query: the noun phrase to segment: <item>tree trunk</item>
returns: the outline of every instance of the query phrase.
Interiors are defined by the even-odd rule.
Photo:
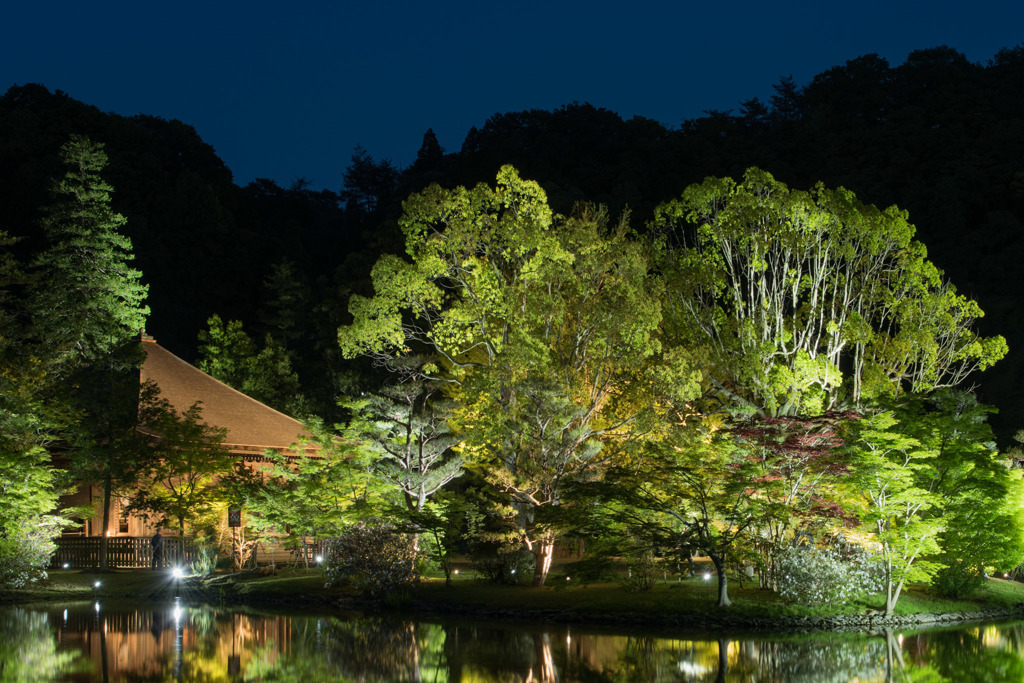
[[[99,568],[104,570],[108,568],[108,533],[110,522],[111,493],[110,490],[111,486],[110,475],[108,474],[104,476],[103,489],[103,502],[102,521],[101,536],[99,552]]]
[[[541,538],[534,542],[532,550],[535,557],[535,568],[532,586],[537,587],[545,585],[547,575],[550,569],[553,557],[554,539],[551,534],[546,534]]]
[[[894,586],[891,579],[887,578],[886,585],[885,616],[893,616],[895,606],[897,603],[902,590],[903,585],[902,581],[895,585]]]
[[[718,667],[716,679],[716,683],[725,683],[727,679],[728,669],[728,647],[729,641],[721,638],[717,641],[718,647]]]
[[[179,556],[177,562],[179,566],[183,566],[185,558],[184,551],[185,553],[185,536],[184,532],[185,524],[183,517],[179,517],[179,543],[178,548]]]
[[[708,555],[715,567],[718,578],[718,600],[716,606],[721,607],[726,607],[731,605],[727,592],[727,586],[728,580],[725,572],[724,557],[721,557],[716,553],[708,551]]]

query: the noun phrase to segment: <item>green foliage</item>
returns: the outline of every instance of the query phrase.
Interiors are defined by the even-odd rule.
[[[408,511],[422,513],[429,498],[462,474],[463,458],[455,452],[459,439],[452,434],[448,419],[453,411],[453,403],[443,399],[438,382],[426,382],[417,378],[418,372],[415,368],[406,368],[412,374],[397,383],[382,387],[378,392],[341,402],[353,416],[343,433],[346,439],[361,443],[375,458],[374,471],[402,493]]]
[[[526,545],[538,556],[536,581],[543,584],[554,534],[549,509],[559,507],[562,483],[595,474],[615,451],[607,446],[628,441],[663,395],[686,399],[699,393],[699,378],[686,354],[664,349],[659,337],[662,287],[650,270],[644,250],[629,237],[627,224],[610,225],[605,210],[584,206],[569,218],[554,216],[538,183],[521,179],[513,167],[500,169],[495,187],[443,189],[434,185],[406,200],[401,224],[410,261],[383,256],[373,268],[374,298],[351,297],[352,324],[339,330],[339,341],[346,356],[365,354],[389,363],[422,347],[439,357],[433,375],[446,382],[461,408],[454,421],[464,439],[463,452],[516,506]]]
[[[461,492],[463,536],[463,546],[467,555],[473,562],[474,568],[489,581],[502,584],[518,584],[524,582],[530,572],[534,570],[535,560],[532,554],[523,547],[523,532],[518,522],[516,511],[505,496],[482,480],[479,475],[471,472],[469,476],[473,485]]]
[[[21,270],[5,250],[14,242],[0,232],[0,282],[0,587],[18,586],[43,577],[54,547],[53,540],[71,520],[53,513],[65,481],[51,466],[48,448],[60,435],[60,431],[69,421],[69,409],[53,400],[62,390],[56,380],[53,350],[29,340],[18,322],[17,304],[8,292],[24,279]]]
[[[197,539],[194,544],[194,560],[191,567],[192,573],[202,576],[213,575],[216,569],[220,554],[220,550],[217,544],[210,541],[210,539]]]
[[[342,581],[349,581],[357,592],[367,597],[382,598],[392,592],[408,590],[419,580],[417,565],[417,552],[412,538],[395,530],[392,526],[376,519],[354,525],[326,543],[324,572],[327,577],[329,586]]]
[[[846,189],[828,190],[820,183],[810,192],[793,191],[762,170],[751,167],[739,183],[729,178],[711,178],[687,188],[681,198],[656,209],[654,223],[672,295],[669,309],[676,334],[685,343],[707,349],[709,372],[719,395],[728,402],[745,403],[767,415],[814,414],[900,391],[924,392],[957,385],[975,370],[983,370],[1007,354],[1003,337],[981,338],[972,328],[982,312],[975,302],[959,294],[926,258],[924,245],[913,240],[915,229],[897,207],[880,210],[862,203]]]
[[[46,410],[41,410],[29,387],[7,372],[8,368],[4,366],[0,381],[0,586],[16,586],[45,577],[49,558],[55,548],[53,540],[69,521],[62,516],[53,514],[61,490],[62,478],[50,467],[50,457],[44,447],[46,434],[52,428],[45,418]]]
[[[928,488],[944,500],[942,516],[946,525],[939,538],[941,550],[933,559],[946,566],[936,578],[936,586],[946,595],[962,598],[981,583],[987,567],[1006,572],[1024,561],[1024,521],[1020,514],[1024,499],[1024,483],[1021,469],[1010,469],[1010,463],[995,448],[993,435],[986,419],[995,409],[979,403],[973,394],[961,391],[947,390],[923,399],[903,401],[898,413],[906,431],[936,453],[935,465],[927,477]]]
[[[259,347],[245,332],[241,321],[231,320],[225,325],[217,314],[207,320],[208,329],[199,332],[199,348],[200,358],[196,364],[198,368],[252,398],[291,415],[305,415],[306,409],[305,402],[301,395],[298,377],[292,368],[291,357],[287,350],[269,334],[265,336],[263,346]]]
[[[610,467],[602,480],[574,487],[574,500],[581,506],[576,515],[586,520],[575,527],[585,535],[596,535],[605,539],[606,552],[625,553],[631,562],[643,564],[644,557],[655,551],[673,555],[678,564],[699,551],[709,557],[715,566],[719,585],[718,606],[729,606],[727,569],[740,562],[751,543],[751,532],[769,510],[758,493],[763,481],[756,462],[724,433],[716,419],[700,420],[691,415],[689,421],[680,420],[666,439],[639,456]]]
[[[130,509],[158,517],[162,525],[173,520],[183,537],[188,523],[194,525],[222,497],[218,482],[221,477],[231,472],[236,464],[236,458],[222,445],[226,430],[213,427],[203,422],[201,404],[197,402],[181,414],[168,407],[157,414],[152,422],[145,425],[145,429],[154,436],[157,459],[149,464],[140,477],[142,485],[131,497]]]
[[[262,477],[241,492],[238,502],[247,513],[248,532],[259,534],[292,532],[289,543],[296,544],[336,536],[353,524],[377,515],[391,503],[385,483],[374,474],[374,457],[358,444],[341,440],[315,419],[306,424],[312,438],[309,442],[296,445],[294,457],[272,451],[265,453],[270,463],[261,470]]]
[[[453,572],[453,560],[460,547],[469,540],[469,531],[474,522],[476,508],[468,497],[460,492],[450,491],[441,491],[425,503],[421,510],[406,511],[411,533],[420,534],[421,541],[427,539],[421,550],[427,554],[445,573],[446,584],[450,585]]]
[[[946,564],[938,570],[932,578],[931,587],[940,595],[951,598],[967,598],[984,585],[986,578],[985,573],[979,572],[977,568],[954,558],[949,558]]]
[[[34,334],[38,339],[52,346],[57,355],[90,361],[108,353],[143,329],[149,310],[143,303],[149,288],[141,283],[141,273],[128,265],[133,258],[131,241],[121,233],[125,218],[110,208],[111,187],[100,176],[108,161],[102,145],[75,134],[61,149],[61,159],[67,173],[53,185],[53,202],[45,209],[43,224],[50,246],[33,261],[33,295],[31,305]]]
[[[50,514],[36,514],[22,516],[14,520],[14,524],[3,524],[0,536],[0,586],[7,588],[20,588],[29,583],[48,578],[47,569],[51,557],[56,549],[54,538],[59,536],[67,520],[59,516]]]
[[[920,442],[907,434],[892,412],[880,412],[847,423],[847,451],[850,455],[851,479],[863,501],[859,513],[861,521],[877,546],[876,560],[882,565],[885,583],[885,613],[891,616],[905,584],[929,580],[941,566],[924,558],[939,552],[938,537],[944,526],[941,511],[945,503],[941,496],[927,488],[928,477],[935,465],[936,452],[922,447]]]

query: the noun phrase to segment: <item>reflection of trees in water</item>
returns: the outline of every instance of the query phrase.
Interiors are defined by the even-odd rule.
[[[0,610],[0,683],[17,680],[56,680],[67,675],[75,661],[100,675],[105,660],[111,680],[165,680],[180,675],[183,680],[272,680],[311,683],[322,681],[494,681],[520,683],[621,682],[814,681],[882,680],[897,681],[1024,681],[1024,623],[977,626],[912,634],[889,633],[882,637],[815,635],[774,640],[685,640],[642,635],[603,635],[579,633],[567,627],[455,623],[433,624],[372,617],[286,617],[207,608],[109,611],[88,605],[67,611]],[[92,656],[93,663],[74,654],[80,650]]]
[[[446,661],[450,667],[451,679],[456,681],[466,677],[510,681],[548,681],[556,674],[550,634],[489,625],[458,624],[445,627],[445,645]]]
[[[88,671],[91,663],[72,652],[58,652],[58,643],[50,623],[49,615],[41,612],[13,608],[0,611],[0,681],[52,681],[61,680],[70,673]]]
[[[434,680],[433,675],[426,673],[439,670],[443,656],[444,634],[440,625],[388,620],[375,617],[354,617],[347,621],[338,618],[294,619],[290,653],[281,663],[280,670],[295,671],[314,662],[318,671],[348,678],[369,681],[405,681]]]
[[[1018,622],[1011,624],[987,625],[947,630],[933,630],[904,638],[903,647],[907,655],[907,668],[930,666],[946,681],[1024,681],[1024,624]]]
[[[836,682],[843,683],[853,680],[878,680],[884,671],[887,658],[887,642],[883,639],[815,635],[803,640],[765,641],[756,644],[756,661],[763,681],[790,681],[812,683]]]

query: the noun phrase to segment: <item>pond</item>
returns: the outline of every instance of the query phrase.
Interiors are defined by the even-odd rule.
[[[103,602],[60,606],[0,608],[0,681],[350,681],[499,682],[736,681],[1024,681],[1024,621],[867,636],[843,634],[727,636],[599,630],[565,625],[534,625],[462,621],[421,621],[377,616],[269,614],[245,610],[170,603],[161,607],[134,607]]]

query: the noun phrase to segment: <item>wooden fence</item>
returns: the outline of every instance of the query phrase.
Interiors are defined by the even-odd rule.
[[[66,565],[70,568],[99,568],[100,543],[102,539],[98,537],[64,537],[56,539],[57,549],[51,560],[51,568],[62,568]],[[109,537],[107,541],[107,563],[109,568],[125,569],[130,568],[150,568],[152,564],[152,548],[149,537]],[[189,565],[195,560],[195,552],[190,538],[163,537],[163,566]]]

